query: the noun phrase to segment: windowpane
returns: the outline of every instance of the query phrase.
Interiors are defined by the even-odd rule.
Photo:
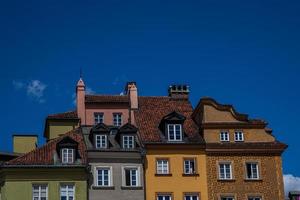
[[[107,148],[107,136],[105,135],[96,135],[96,148]]]
[[[103,169],[99,169],[97,170],[98,176],[97,175],[98,180],[97,182],[98,186],[110,186],[110,169],[104,168]]]
[[[157,198],[157,200],[171,200],[171,195],[158,195]]]
[[[168,140],[171,141],[182,141],[182,125],[180,124],[168,124]]]
[[[75,193],[74,195],[75,186],[73,185],[61,185],[60,190],[60,199],[63,200],[73,200],[74,198]]]
[[[73,163],[74,155],[74,149],[63,148],[61,151],[62,155],[62,163]]]
[[[219,178],[222,179],[230,179],[232,178],[231,171],[231,164],[219,164]]]
[[[169,173],[168,164],[168,160],[157,160],[157,174],[167,174]]]
[[[131,149],[134,148],[134,141],[135,137],[133,136],[123,136],[123,148],[127,149]]]
[[[229,133],[225,131],[222,131],[220,134],[220,141],[229,141]]]
[[[48,196],[47,198],[47,185],[34,185],[32,189],[33,190],[32,195],[33,193],[33,200],[47,200]]]
[[[113,113],[113,122],[114,126],[121,126],[122,122],[122,115],[120,114],[115,113],[114,115]]]
[[[94,113],[94,116],[95,124],[103,123],[104,119],[103,121],[104,118],[103,115],[104,117],[103,113]]]
[[[247,178],[250,179],[257,179],[259,178],[258,169],[258,164],[256,163],[248,163],[246,164],[247,174]]]
[[[187,159],[189,160],[185,160],[184,163],[184,173],[187,174],[194,174],[196,172],[195,167],[195,159]]]

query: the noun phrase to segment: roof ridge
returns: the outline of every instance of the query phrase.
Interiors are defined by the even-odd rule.
[[[73,134],[77,134],[76,131],[77,131],[81,128],[79,127],[77,128],[67,132],[60,136],[56,138],[51,140],[43,145],[28,152],[18,157],[4,163],[10,165],[10,163],[18,159],[24,158],[24,157],[28,156],[28,155],[33,153],[46,147],[47,146],[49,146],[53,144],[54,143],[56,143],[63,139],[65,137]]]

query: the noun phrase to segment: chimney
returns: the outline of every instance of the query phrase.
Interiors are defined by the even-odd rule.
[[[77,114],[80,119],[81,123],[81,125],[84,125],[86,123],[85,118],[85,85],[82,79],[83,78],[80,78],[77,84],[76,89],[76,98]]]
[[[37,142],[38,136],[36,135],[26,135],[14,134],[13,137],[13,152],[16,153],[27,153],[33,150],[37,147]]]
[[[189,97],[189,91],[190,93],[189,86],[187,85],[171,85],[168,90],[169,96],[170,97],[173,99],[188,99]]]
[[[133,109],[138,109],[138,94],[136,84],[136,82],[127,82],[125,90],[129,97],[130,103],[130,108]]]

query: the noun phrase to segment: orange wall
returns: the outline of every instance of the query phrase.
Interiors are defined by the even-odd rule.
[[[145,170],[146,192],[146,200],[156,200],[156,193],[163,193],[165,192],[172,193],[173,199],[178,200],[182,200],[185,193],[193,192],[198,193],[201,200],[208,200],[207,196],[206,163],[206,157],[203,150],[195,149],[180,149],[180,147],[172,147],[174,148],[169,150],[163,149],[147,149],[146,161]],[[197,162],[197,172],[200,176],[193,176],[187,177],[183,176],[183,164],[184,158],[196,158]],[[168,158],[170,167],[169,169],[172,176],[156,176],[156,158]]]

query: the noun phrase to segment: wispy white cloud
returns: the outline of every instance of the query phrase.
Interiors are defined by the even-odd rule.
[[[21,81],[13,80],[13,82],[12,83],[15,89],[20,89],[24,88],[25,85],[26,84]]]
[[[47,85],[42,82],[39,80],[32,80],[28,82],[26,81],[21,81],[13,80],[12,84],[13,84],[14,89],[19,90],[25,90],[28,97],[29,97],[35,101],[36,101],[39,103],[43,103],[46,101],[44,97],[44,95]]]
[[[45,101],[44,96],[44,92],[47,86],[45,84],[38,80],[32,80],[32,82],[31,80],[27,86],[27,94],[30,98],[31,97],[36,100],[40,103],[44,103]]]
[[[284,176],[283,174],[284,184],[285,195],[287,196],[289,191],[296,191],[294,190],[300,191],[300,177],[296,177],[291,174],[286,174]]]

